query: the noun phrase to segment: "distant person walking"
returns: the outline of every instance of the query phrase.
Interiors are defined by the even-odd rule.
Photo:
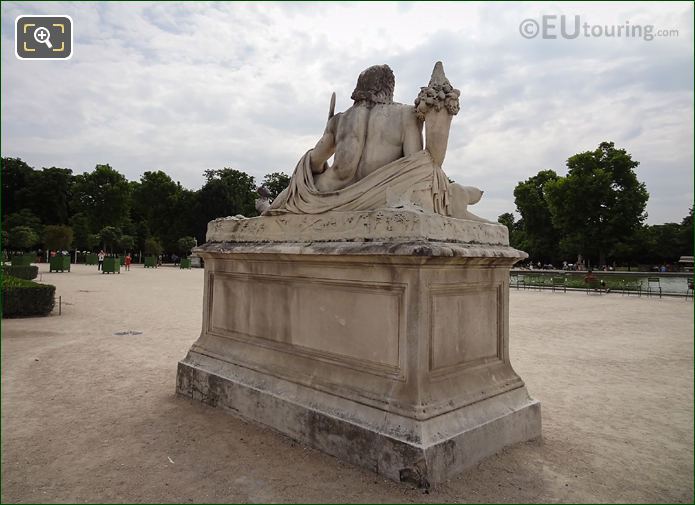
[[[130,270],[130,267],[132,259],[130,254],[128,253],[125,258],[124,262],[125,270],[128,271]]]
[[[101,251],[98,254],[98,271],[102,270],[105,256],[105,254],[103,250],[99,250]]]

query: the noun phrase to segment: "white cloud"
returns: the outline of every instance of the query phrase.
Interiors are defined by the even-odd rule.
[[[420,85],[426,84],[434,62],[441,59],[452,82],[462,90],[462,110],[453,123],[445,169],[456,181],[485,188],[486,194],[474,211],[491,219],[514,208],[512,191],[516,183],[548,167],[564,174],[564,160],[576,152],[595,148],[602,140],[613,140],[641,162],[637,173],[650,190],[649,222],[680,221],[693,201],[693,6],[681,3],[638,4],[626,3],[603,4],[341,3],[276,4],[206,3],[2,3],[2,156],[20,156],[33,166],[66,166],[79,173],[106,161],[133,180],[147,170],[162,169],[189,188],[201,187],[203,169],[230,166],[260,177],[275,170],[291,171],[300,155],[312,146],[323,130],[330,92],[337,91],[339,109],[346,109],[358,73],[369,64],[388,63],[396,73],[396,99],[410,104]],[[14,57],[14,17],[29,14],[71,14],[75,27],[75,50],[72,60],[51,62],[19,61]],[[646,24],[679,30],[678,36],[647,41],[635,38],[523,39],[518,24],[525,18],[539,19],[542,14],[577,15],[590,24]]]

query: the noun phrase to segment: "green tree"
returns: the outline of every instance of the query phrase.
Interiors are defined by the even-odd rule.
[[[675,264],[681,256],[693,256],[693,242],[692,209],[689,209],[689,214],[679,223],[667,223],[656,225],[646,225],[641,227],[635,235],[636,238],[624,247],[632,247],[631,253],[632,259],[646,265],[667,264]]]
[[[151,233],[163,239],[165,243],[174,241],[178,235],[171,236],[177,216],[175,208],[176,196],[181,187],[162,171],[148,171],[143,174],[139,184],[133,186],[133,213],[146,223]]]
[[[73,191],[73,205],[76,212],[82,213],[89,219],[91,230],[100,230],[107,226],[120,227],[128,220],[131,204],[130,185],[124,176],[108,165],[97,165],[94,171],[76,176]]]
[[[198,199],[198,193],[179,186],[179,188],[172,203],[172,213],[174,217],[172,221],[169,236],[175,239],[184,236],[197,236],[199,232],[204,236],[207,230],[207,226],[203,229],[197,230],[195,224],[196,211]],[[167,246],[174,250],[176,243]]]
[[[511,246],[517,249],[524,250],[524,251],[528,249],[528,244],[523,226],[523,220],[515,221],[515,216],[511,213],[504,213],[498,217],[498,222],[507,226],[509,233],[509,241]]]
[[[99,236],[105,248],[109,253],[113,253],[114,248],[117,247],[122,235],[120,229],[112,226],[106,226],[99,231]]]
[[[33,169],[25,162],[19,158],[2,157],[1,161],[2,177],[1,176],[2,194],[2,215],[5,217],[18,211],[23,208],[28,208],[28,203],[25,199],[26,193],[25,188],[27,188],[33,175]]]
[[[84,251],[90,249],[89,236],[91,232],[88,219],[83,213],[78,213],[71,216],[70,223],[74,233],[74,245],[76,249]]]
[[[629,272],[633,266],[641,264],[649,263],[650,261],[646,259],[653,247],[650,245],[652,237],[648,226],[642,226],[631,236],[616,244],[613,248],[611,255],[612,261],[620,265],[627,266]]]
[[[255,201],[257,195],[253,177],[243,172],[228,168],[218,170],[205,170],[206,184],[200,189],[200,199],[202,214],[206,226],[209,221],[215,218],[240,214],[246,216],[256,216]]]
[[[24,198],[32,212],[39,217],[43,224],[67,224],[69,220],[69,203],[71,198],[74,179],[71,169],[52,167],[44,168],[40,171],[34,171],[25,190]]]
[[[155,237],[150,237],[145,241],[144,248],[146,255],[151,256],[159,256],[163,251],[161,243]]]
[[[128,252],[133,250],[135,245],[135,240],[133,236],[129,235],[122,235],[118,242],[118,246],[120,250],[124,252]]]
[[[270,198],[273,200],[286,188],[288,187],[290,180],[290,176],[282,172],[274,172],[264,176],[262,184],[264,186],[268,189],[271,195]]]
[[[178,252],[184,256],[189,255],[191,250],[196,244],[196,238],[189,236],[185,236],[178,239],[177,244],[177,248]]]
[[[515,224],[515,219],[512,213],[504,213],[499,216],[498,217],[498,222],[505,225],[510,231],[511,232]]]
[[[148,225],[145,221],[140,221],[135,225],[136,231],[135,236],[136,246],[138,249],[143,250],[145,249],[145,242],[151,235]]]
[[[552,223],[562,233],[561,246],[566,252],[580,253],[585,257],[598,259],[598,265],[606,264],[606,258],[611,255],[618,244],[633,237],[646,217],[645,208],[649,196],[644,184],[639,182],[634,171],[639,164],[623,149],[616,149],[613,142],[602,142],[596,150],[576,154],[567,160],[568,176],[546,183],[544,192],[552,218]]]
[[[681,221],[680,244],[682,251],[681,255],[686,255],[693,256],[694,245],[693,228],[693,206],[689,210],[689,214]]]
[[[25,251],[36,245],[39,241],[39,237],[29,226],[17,226],[9,230],[9,246],[15,249]]]
[[[677,223],[666,223],[659,225],[654,225],[649,227],[652,238],[653,247],[651,251],[652,255],[652,261],[655,263],[672,263],[677,262],[680,256],[685,254],[681,240],[681,226]]]
[[[73,231],[71,227],[64,225],[49,225],[44,228],[44,246],[50,250],[68,250],[72,247],[73,237]]]
[[[39,237],[43,235],[43,226],[40,219],[29,209],[23,208],[17,212],[4,216],[3,224],[3,228],[9,230],[21,226],[26,226],[32,229]]]
[[[87,238],[87,250],[94,251],[99,245],[101,241],[99,234],[89,234]]]
[[[518,229],[522,231],[523,237],[517,234],[517,243],[523,241],[524,250],[529,253],[532,259],[544,263],[559,261],[560,253],[558,249],[559,233],[553,223],[551,214],[545,192],[546,187],[558,180],[558,175],[552,170],[544,170],[523,182],[518,183],[514,190],[515,204],[520,215],[523,227]]]

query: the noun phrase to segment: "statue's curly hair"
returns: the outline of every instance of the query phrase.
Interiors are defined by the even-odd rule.
[[[367,101],[369,106],[379,103],[392,103],[395,83],[395,78],[392,70],[387,64],[371,66],[359,74],[356,87],[351,96],[355,103],[363,101]]]

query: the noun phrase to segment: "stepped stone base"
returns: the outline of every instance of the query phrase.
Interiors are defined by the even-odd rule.
[[[205,283],[202,333],[178,368],[177,392],[265,425],[306,444],[395,480],[412,481],[424,486],[447,479],[510,444],[541,436],[540,404],[530,398],[520,377],[510,367],[508,352],[508,312],[509,268],[526,254],[508,247],[506,226],[434,216],[443,223],[441,227],[420,226],[422,215],[403,209],[368,212],[363,221],[375,225],[362,227],[346,241],[306,241],[277,232],[278,217],[215,221],[209,225],[208,242],[194,251],[205,260]],[[333,218],[325,215],[302,228],[303,237],[312,237]],[[318,216],[280,216],[291,220]]]
[[[428,421],[422,421],[418,431],[425,432],[438,431],[438,438],[426,445],[405,433],[392,428],[411,424],[407,419],[347,400],[339,401],[307,388],[284,384],[282,380],[273,381],[274,391],[283,391],[283,397],[268,390],[265,377],[255,372],[228,364],[218,359],[192,352],[179,364],[177,389],[180,394],[223,409],[243,418],[269,427],[293,439],[356,465],[369,469],[392,480],[411,482],[423,487],[446,480],[507,446],[540,437],[541,418],[539,402],[531,400],[523,387]],[[320,409],[319,404],[331,405],[331,409]],[[287,395],[286,390],[293,390],[295,395]],[[448,430],[446,434],[441,433],[442,426]]]

